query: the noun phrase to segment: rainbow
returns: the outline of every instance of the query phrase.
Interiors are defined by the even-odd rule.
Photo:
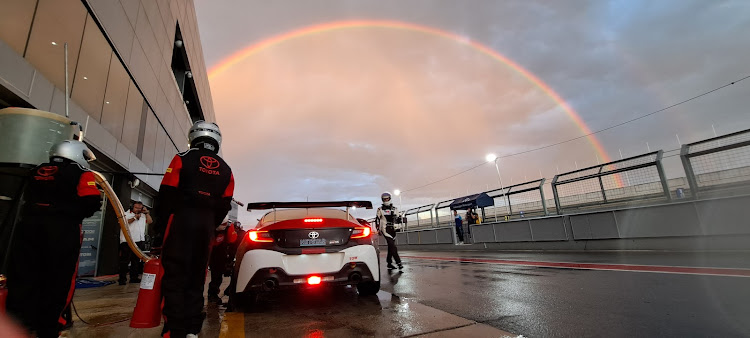
[[[349,20],[347,21],[338,21],[314,25],[287,32],[261,41],[244,48],[221,61],[209,70],[208,74],[209,80],[224,72],[249,57],[267,48],[292,40],[333,31],[354,28],[372,28],[405,30],[422,33],[447,39],[466,45],[505,65],[528,80],[554,101],[569,117],[586,137],[604,162],[611,162],[611,159],[598,139],[593,135],[591,130],[576,111],[569,105],[548,85],[536,76],[512,60],[487,46],[454,33],[427,26],[388,20]]]

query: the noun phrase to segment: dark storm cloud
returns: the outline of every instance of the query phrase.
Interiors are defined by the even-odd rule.
[[[554,102],[519,76],[471,50],[437,42],[425,37],[397,37],[388,33],[336,36],[338,45],[312,39],[257,55],[251,66],[235,67],[231,76],[211,81],[217,115],[227,136],[224,153],[238,172],[238,196],[247,199],[326,199],[377,196],[382,190],[415,187],[477,164],[488,151],[508,155],[581,135],[580,131]],[[647,113],[730,81],[750,72],[745,56],[750,52],[747,35],[750,30],[750,3],[743,1],[394,1],[200,1],[196,1],[204,52],[209,68],[238,50],[269,37],[314,24],[349,19],[388,19],[426,25],[450,31],[487,45],[525,67],[556,90],[594,130]],[[626,156],[644,152],[648,141],[652,149],[677,147],[675,133],[685,142],[709,136],[712,123],[720,134],[750,127],[746,114],[748,84],[742,83],[711,96],[599,135],[610,157],[617,158],[621,148]],[[558,167],[563,171],[595,163],[598,157],[585,139],[549,149],[501,160],[505,181],[554,175]],[[486,166],[442,183],[403,195],[405,203],[412,206],[498,185],[494,167]],[[338,52],[343,43],[353,53],[347,57],[371,62],[365,67],[342,56],[332,68],[325,46]],[[389,128],[384,119],[398,121],[400,128]],[[336,89],[323,100],[326,88]],[[372,52],[373,45],[388,50]]]

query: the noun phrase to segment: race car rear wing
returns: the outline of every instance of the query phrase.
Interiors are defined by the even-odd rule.
[[[326,202],[265,202],[247,203],[247,211],[258,210],[278,209],[285,208],[315,208],[338,207],[346,207],[347,209],[352,207],[361,208],[372,209],[372,202],[368,201],[330,201]]]

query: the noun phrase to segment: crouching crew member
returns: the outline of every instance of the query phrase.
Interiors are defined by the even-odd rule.
[[[209,266],[211,273],[211,280],[208,287],[208,301],[216,303],[220,305],[223,303],[219,295],[220,287],[229,262],[234,259],[234,253],[230,251],[238,239],[238,235],[235,228],[231,222],[226,219],[223,223],[216,228],[216,233],[213,244]]]

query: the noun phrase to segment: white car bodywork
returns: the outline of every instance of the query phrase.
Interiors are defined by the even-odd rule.
[[[236,292],[242,292],[258,270],[266,268],[282,268],[287,274],[304,276],[318,273],[321,277],[338,272],[348,263],[361,262],[367,265],[372,274],[375,281],[380,281],[380,275],[378,255],[374,245],[358,245],[332,253],[289,255],[276,251],[261,249],[248,250],[243,256],[237,277]]]

